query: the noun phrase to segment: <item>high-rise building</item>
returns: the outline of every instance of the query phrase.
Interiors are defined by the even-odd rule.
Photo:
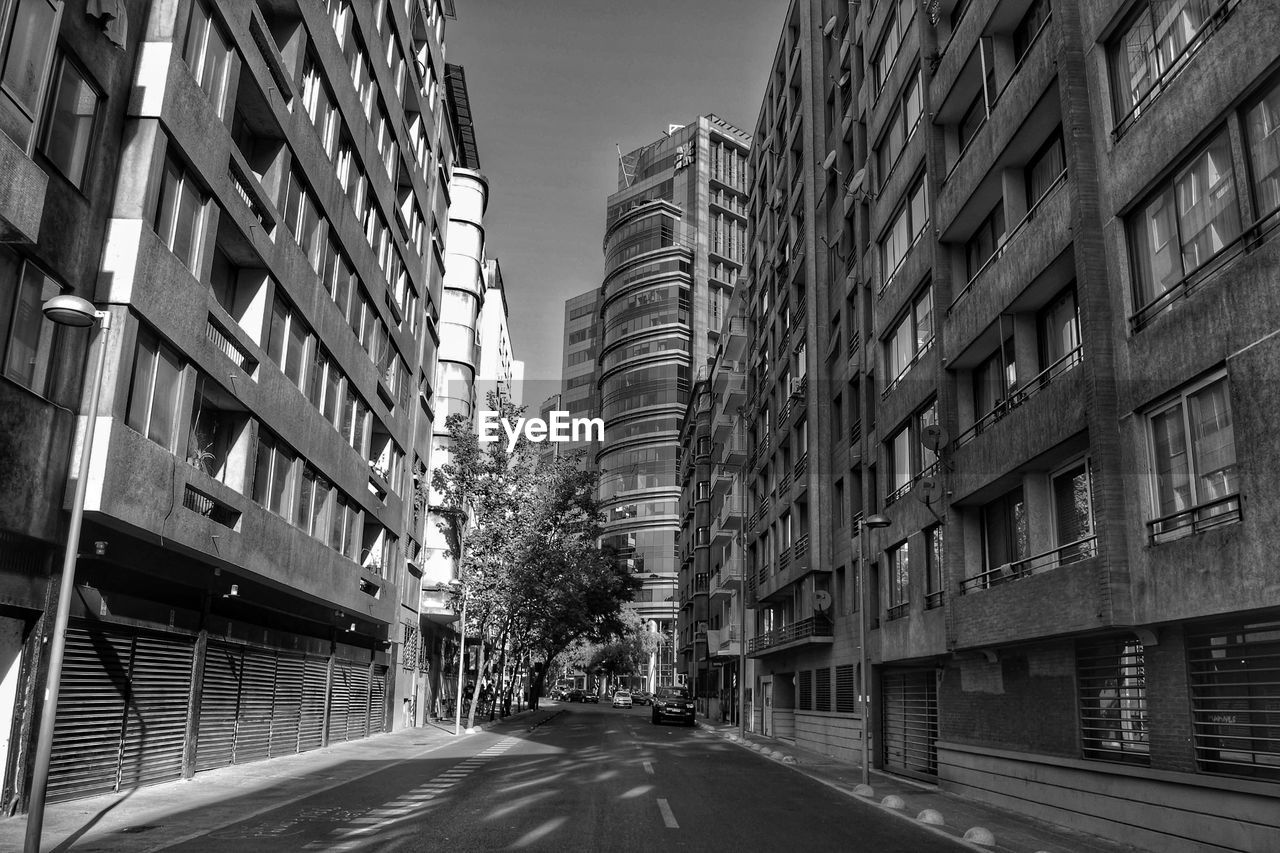
[[[513,348],[509,332],[507,299],[503,275],[497,258],[488,258],[485,264],[485,296],[480,312],[477,332],[479,344],[479,358],[476,391],[477,406],[482,409],[486,407],[487,394],[491,391],[517,405],[521,403],[521,381],[523,377],[523,364],[514,358]]]
[[[1280,86],[1275,3],[1051,3],[1047,0],[846,3],[796,0],[788,10],[755,132],[751,196],[748,596],[756,601],[750,633],[756,729],[836,756],[856,759],[865,743],[876,766],[1154,850],[1267,849],[1280,823],[1270,805],[1280,780],[1274,713],[1280,593],[1266,555],[1274,550],[1274,441],[1269,434],[1280,312],[1276,291]]]
[[[559,392],[556,396],[555,409],[565,412],[569,418],[601,418],[600,399],[598,385],[598,362],[601,330],[599,292],[598,288],[570,298],[565,302],[563,359]],[[558,455],[581,454],[583,467],[594,466],[597,444],[593,441],[556,442],[553,453]]]
[[[602,472],[601,493],[608,514],[602,544],[616,549],[617,555],[642,582],[635,608],[675,643],[675,617],[679,604],[677,588],[680,483],[677,468],[681,416],[689,402],[693,364],[704,365],[719,332],[723,311],[745,257],[746,164],[750,139],[744,132],[710,114],[686,126],[673,125],[661,139],[620,157],[618,191],[609,197],[604,241],[605,277],[599,294],[601,326],[598,365],[601,410],[606,430],[596,461]],[[665,662],[655,663],[651,684],[669,684],[676,676]]]
[[[414,513],[409,460],[428,459],[434,340],[442,277],[440,236],[453,143],[441,96],[444,21],[453,5],[435,0],[371,4],[191,0],[88,5],[15,0],[6,5],[0,36],[0,157],[6,177],[0,205],[0,336],[4,501],[0,503],[0,726],[16,735],[0,755],[5,811],[25,801],[38,724],[55,726],[49,799],[63,799],[189,776],[199,770],[288,754],[414,722],[418,582],[411,565],[422,522]],[[38,713],[70,501],[69,475],[91,453],[64,669],[56,720]],[[57,326],[41,316],[41,302],[60,292],[90,299],[102,316],[93,331]],[[92,445],[82,448],[89,388],[80,383],[104,346],[105,366]]]

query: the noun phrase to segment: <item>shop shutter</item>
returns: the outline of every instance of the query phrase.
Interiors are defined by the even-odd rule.
[[[118,785],[121,789],[179,779],[182,775],[182,763],[190,699],[194,638],[177,635],[156,635],[140,633],[135,638],[130,676],[131,700],[127,705]]]
[[[224,766],[233,763],[236,721],[239,697],[240,646],[210,640],[207,646],[203,674],[195,769],[202,770]]]
[[[375,665],[371,691],[371,707],[369,725],[369,733],[371,734],[385,731],[386,719],[386,702],[388,667],[381,665]]]
[[[92,631],[77,626],[68,628],[46,799],[51,802],[115,791],[116,787],[121,735],[128,691],[128,665],[132,642],[129,636],[94,626]]]
[[[350,682],[348,669],[343,662],[336,660],[333,663],[330,688],[328,700],[329,710],[327,741],[330,744],[344,741],[348,739],[347,729]]]
[[[301,699],[298,744],[298,751],[305,751],[321,747],[324,742],[324,724],[328,685],[329,661],[328,657],[307,656],[304,663],[304,668]]]
[[[243,666],[241,672],[240,697],[237,718],[233,762],[239,764],[268,758],[271,735],[275,672],[275,651],[246,647],[242,654]]]
[[[937,776],[936,744],[938,718],[936,688],[933,671],[928,670],[914,671],[886,672],[882,678],[883,742],[882,756],[885,765],[888,769],[909,775],[924,776]]]
[[[271,719],[269,757],[274,757],[296,753],[299,749],[299,729],[305,672],[305,658],[301,655],[280,652],[276,662],[275,689]]]
[[[365,737],[368,733],[368,721],[370,698],[370,682],[369,665],[351,662],[344,662],[347,669],[349,690],[348,696],[347,739],[351,740]]]

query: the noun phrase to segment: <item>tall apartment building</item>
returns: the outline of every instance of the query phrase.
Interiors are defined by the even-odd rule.
[[[756,604],[751,653],[757,664],[756,726],[836,756],[856,757],[861,740],[858,604],[865,606],[874,764],[1106,836],[1161,850],[1261,850],[1272,845],[1280,762],[1274,709],[1280,597],[1265,555],[1274,548],[1276,443],[1269,438],[1280,309],[1276,293],[1280,85],[1275,2],[1053,3],[1048,0],[844,3],[796,0],[789,9],[754,137],[749,301],[752,438],[749,582]],[[866,530],[870,514],[887,516],[888,527]]]
[[[9,750],[1,758],[4,809],[23,806],[38,724],[55,725],[49,798],[64,799],[188,776],[199,770],[308,750],[407,723],[415,664],[403,647],[418,619],[418,582],[407,559],[420,537],[407,461],[428,459],[435,327],[442,280],[441,230],[453,143],[441,96],[443,27],[453,8],[440,2],[126,2],[114,17],[70,4],[16,0],[5,6],[3,105],[0,295],[5,500],[0,505],[0,716]],[[73,471],[82,451],[92,453],[60,699],[55,720],[38,720]],[[40,316],[40,302],[59,292],[83,296],[108,315],[98,331],[58,328]],[[93,447],[83,450],[84,365],[97,359],[93,337],[106,349]]]
[[[592,290],[565,300],[564,340],[561,382],[554,409],[567,412],[569,418],[595,418],[601,416],[597,369],[602,327],[600,319],[599,289]],[[594,466],[596,453],[599,448],[592,441],[572,441],[553,444],[555,454],[581,453],[583,466]]]
[[[635,608],[664,635],[674,637],[676,627],[680,482],[677,469],[680,419],[690,398],[693,365],[704,365],[719,332],[724,309],[742,263],[745,246],[745,200],[748,135],[709,114],[686,126],[672,126],[663,138],[620,157],[618,191],[608,198],[604,244],[605,274],[599,296],[601,328],[598,365],[600,398],[606,433],[596,461],[602,472],[601,495],[608,514],[602,544],[612,547],[642,582]],[[650,684],[670,684],[675,677],[665,660],[656,664]]]
[[[498,258],[489,258],[485,265],[485,296],[480,313],[478,327],[479,357],[476,392],[477,405],[483,408],[489,391],[494,391],[518,406],[522,404],[523,362],[515,358],[509,331],[506,290]]]

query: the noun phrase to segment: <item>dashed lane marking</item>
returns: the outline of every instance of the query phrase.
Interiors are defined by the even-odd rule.
[[[678,829],[679,826],[671,809],[666,799],[658,798],[657,804],[662,816],[665,826],[672,829]]]

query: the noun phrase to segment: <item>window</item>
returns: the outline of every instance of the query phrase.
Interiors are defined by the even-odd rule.
[[[40,149],[54,166],[76,187],[82,187],[94,134],[99,93],[87,80],[80,68],[65,55],[59,55],[54,73],[52,90],[45,116]]]
[[[174,350],[159,340],[158,336],[145,327],[139,327],[126,416],[126,424],[168,450],[173,451],[177,429],[178,407],[181,398],[182,362]]]
[[[1256,209],[1260,219],[1280,208],[1280,132],[1280,82],[1278,82],[1246,113],[1246,146],[1253,183]]]
[[[925,543],[926,579],[926,608],[931,609],[941,605],[945,587],[943,578],[944,538],[944,527],[939,524],[926,529],[924,533]]]
[[[1076,662],[1083,758],[1149,764],[1149,730],[1145,688],[1145,664],[1143,646],[1131,635],[1078,643],[1076,647]]]
[[[328,519],[329,497],[332,489],[328,482],[308,464],[303,469],[295,523],[303,531],[327,544],[326,538],[331,532]]]
[[[902,99],[886,123],[886,131],[877,150],[877,172],[882,186],[886,181],[907,143],[913,136],[918,126],[922,113],[922,95],[919,70],[909,77]]]
[[[1124,25],[1109,47],[1113,102],[1118,125],[1123,125],[1127,118],[1138,113],[1143,102],[1153,91],[1161,79],[1182,65],[1210,30],[1201,31],[1202,26],[1217,14],[1230,0],[1146,0]]]
[[[998,409],[1009,397],[1017,382],[1017,369],[1015,357],[1014,339],[1011,335],[989,356],[978,365],[972,373],[973,391],[973,401],[975,421]]]
[[[1129,226],[1130,248],[1134,269],[1136,305],[1148,305],[1179,284],[1183,279],[1234,240],[1241,229],[1228,136],[1225,131],[1220,133],[1130,218]]]
[[[831,712],[831,667],[823,667],[815,670],[815,697],[814,710],[821,712]]]
[[[710,483],[706,481],[700,481],[696,483],[695,492],[695,500],[701,501],[710,500]]]
[[[267,348],[268,354],[290,380],[301,389],[306,390],[304,382],[308,360],[308,346],[314,346],[314,338],[294,308],[278,295],[273,303]]]
[[[61,286],[32,263],[24,261],[6,251],[0,253],[0,357],[5,376],[40,394],[47,393],[51,385],[51,367],[60,337],[59,325],[44,320],[42,313],[43,302],[63,292]]]
[[[964,151],[990,116],[990,108],[996,96],[994,63],[985,58],[993,52],[990,38],[984,38],[985,52],[980,54],[984,62],[990,62],[984,73],[981,86],[962,115],[958,126],[959,150]]]
[[[1033,0],[1026,12],[1014,29],[1012,35],[1015,63],[1021,62],[1034,42],[1040,31],[1047,22],[1051,13],[1050,0]]]
[[[58,31],[63,4],[57,0],[10,0],[0,3],[0,64],[0,128],[25,152],[30,152],[39,109]]]
[[[1079,363],[1081,342],[1076,289],[1072,286],[1061,294],[1041,312],[1038,318],[1038,330],[1040,346],[1040,370],[1045,371],[1070,355],[1069,363]]]
[[[979,225],[974,233],[965,244],[967,280],[972,281],[1002,246],[1007,235],[1003,200],[1000,200]]]
[[[223,116],[225,104],[231,53],[229,42],[220,25],[212,16],[204,0],[196,0],[192,8],[183,56],[200,88],[205,92],[219,117]]]
[[[1025,180],[1028,210],[1034,209],[1043,197],[1056,185],[1058,180],[1067,171],[1060,129],[1049,140],[1036,154],[1025,170]]]
[[[881,293],[887,288],[905,260],[907,253],[922,233],[928,222],[928,208],[927,191],[923,174],[909,191],[907,200],[894,218],[893,223],[881,241],[882,268],[884,276],[880,289]]]
[[[920,356],[932,343],[934,337],[932,311],[932,284],[927,284],[911,303],[906,312],[899,320],[885,342],[886,375],[890,378],[884,393],[888,393]]]
[[[937,403],[935,401],[911,416],[903,426],[888,439],[887,444],[890,465],[888,481],[891,491],[886,500],[886,505],[896,500],[921,475],[935,464],[937,457],[924,435],[926,428],[937,424]]]
[[[341,123],[341,118],[335,106],[335,99],[324,80],[319,63],[311,52],[307,52],[304,64],[302,85],[303,105],[319,136],[326,154],[332,159],[337,154]]]
[[[1238,518],[1239,503],[1228,499],[1237,495],[1239,487],[1232,414],[1226,375],[1219,376],[1181,392],[1174,399],[1148,414],[1153,504],[1158,517],[1152,532],[1157,535],[1218,518],[1224,522]]]
[[[1017,562],[1030,556],[1028,533],[1028,520],[1022,487],[1019,486],[983,507],[981,512],[985,557],[985,569],[991,571],[1011,563]]]
[[[798,673],[797,684],[797,709],[802,710],[812,710],[812,670],[803,670]]]
[[[905,615],[909,601],[909,585],[910,573],[909,542],[905,541],[888,551],[889,572],[888,577],[888,618],[893,619]]]
[[[1201,771],[1273,781],[1280,780],[1280,721],[1276,715],[1280,665],[1280,624],[1273,621],[1210,627],[1187,635],[1187,641],[1194,746],[1197,765]]]
[[[873,61],[874,69],[875,91],[878,95],[887,80],[899,51],[902,39],[914,17],[916,4],[913,0],[898,0],[894,8],[889,14],[888,22]]]
[[[311,266],[318,272],[321,268],[321,262],[324,231],[318,204],[296,164],[288,172],[288,178],[284,183],[284,223],[306,255]]]
[[[355,560],[360,550],[361,532],[362,527],[358,508],[348,497],[335,490],[332,512],[329,519],[330,529],[328,545],[336,551],[351,559]]]
[[[259,429],[254,482],[253,499],[269,511],[288,518],[290,501],[291,479],[294,457],[277,439],[260,425]]]
[[[166,157],[154,224],[155,232],[185,266],[197,271],[202,252],[208,198],[187,173],[184,167],[170,157]]]
[[[1093,544],[1083,541],[1093,536],[1091,481],[1091,471],[1088,459],[1084,459],[1074,463],[1051,477],[1051,492],[1056,543],[1061,548],[1059,556],[1062,563],[1093,556]]]

